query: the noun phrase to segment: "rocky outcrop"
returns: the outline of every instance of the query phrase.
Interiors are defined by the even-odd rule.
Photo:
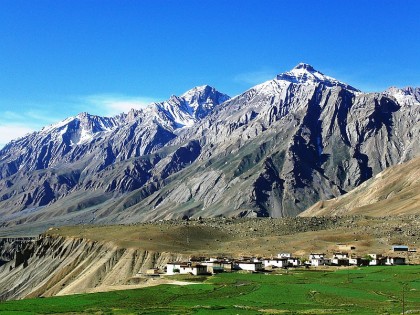
[[[14,259],[15,259],[16,252],[20,252],[27,244],[32,242],[33,238],[22,237],[20,238],[4,238],[0,239],[0,266]]]

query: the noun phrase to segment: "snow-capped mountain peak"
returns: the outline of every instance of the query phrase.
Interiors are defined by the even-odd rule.
[[[355,88],[334,78],[325,75],[310,65],[305,63],[300,63],[289,71],[277,75],[276,79],[286,81],[293,83],[306,84],[314,84],[321,83],[328,87],[339,86],[351,90],[356,91],[360,91]]]
[[[193,88],[181,95],[181,98],[184,99],[195,112],[201,107],[208,109],[212,109],[216,105],[220,104],[231,98],[228,95],[218,92],[215,88],[208,85],[204,85],[202,86],[198,86]]]
[[[180,96],[181,97],[187,100],[190,100],[205,92],[205,91],[210,89],[214,89],[214,88],[208,85],[203,85],[201,86],[197,86],[187,91]]]
[[[91,115],[86,112],[82,112],[75,116],[69,117],[57,123],[41,128],[40,135],[49,135],[57,141],[69,141],[69,145],[81,144],[86,142],[93,138],[96,133],[112,130],[120,125],[119,119],[113,117],[111,118]]]
[[[75,223],[110,223],[172,218],[188,215],[210,215],[247,216],[257,214],[263,216],[288,216],[295,215],[318,200],[340,195],[371,178],[387,166],[400,163],[419,155],[420,147],[418,143],[420,106],[402,106],[398,98],[420,99],[420,90],[415,88],[392,89],[387,93],[358,93],[344,88],[344,83],[323,74],[307,64],[299,64],[295,68],[259,85],[253,87],[232,99],[207,85],[196,87],[178,96],[110,118],[81,113],[10,143],[0,150],[0,218],[8,225],[47,220]]]
[[[188,127],[193,125],[197,121],[205,117],[218,105],[230,99],[228,95],[218,92],[215,88],[208,85],[204,85],[202,86],[198,86],[191,89],[179,96],[172,95],[167,101],[152,104],[152,108],[156,110],[156,117],[163,123],[167,124],[168,122],[172,122],[172,128]]]

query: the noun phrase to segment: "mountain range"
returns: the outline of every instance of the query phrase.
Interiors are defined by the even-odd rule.
[[[7,228],[15,226],[33,226],[96,223],[124,223],[185,217],[248,216],[296,216],[320,200],[335,198],[345,194],[389,167],[406,162],[419,155],[420,103],[420,88],[392,88],[380,93],[364,93],[356,88],[322,73],[307,64],[301,63],[294,68],[231,98],[208,85],[196,87],[179,96],[171,96],[168,100],[110,118],[82,113],[11,142],[0,150],[0,226]]]

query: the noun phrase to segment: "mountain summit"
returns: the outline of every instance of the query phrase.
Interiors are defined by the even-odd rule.
[[[293,83],[308,84],[312,84],[321,83],[327,86],[331,87],[335,86],[339,86],[349,90],[356,91],[360,91],[355,88],[347,84],[325,75],[310,65],[305,63],[300,63],[290,71],[277,75],[276,79],[288,81]]]
[[[164,114],[164,120],[172,122],[172,128],[190,127],[199,120],[205,117],[217,106],[231,98],[229,96],[218,91],[215,88],[208,85],[194,87],[180,96],[172,95],[169,100],[162,102],[152,104],[152,109],[156,117],[160,117]]]
[[[207,112],[212,110],[216,104],[221,104],[231,98],[228,95],[221,93],[214,88],[208,85],[204,85],[202,86],[198,86],[193,88],[181,95],[181,96],[190,106],[194,111],[195,115],[194,116],[198,118],[203,118]]]
[[[383,93],[364,93],[338,80],[323,74],[310,65],[301,63],[291,70],[253,87],[231,99],[208,85],[198,86],[178,96],[171,96],[168,100],[151,104],[147,107],[108,119],[86,114],[81,114],[10,143],[0,150],[0,225],[5,227],[24,224],[41,227],[47,222],[64,222],[56,224],[115,223],[127,223],[151,220],[191,217],[240,216],[295,216],[318,201],[337,197],[351,190],[390,166],[407,161],[420,154],[420,112],[418,88],[411,88],[402,90],[392,89]]]

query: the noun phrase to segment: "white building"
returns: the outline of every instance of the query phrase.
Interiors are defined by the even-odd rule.
[[[348,253],[344,252],[337,252],[333,253],[333,258],[336,259],[348,259],[349,257]]]
[[[166,268],[166,274],[169,275],[173,275],[179,273],[180,267],[182,263],[183,262],[169,262],[171,263],[167,263]]]
[[[283,268],[288,267],[289,265],[288,258],[284,257],[285,258],[267,258],[263,260],[264,267],[266,268],[270,266],[272,267]]]
[[[182,274],[190,274],[195,275],[206,274],[207,272],[207,266],[196,263],[186,262],[173,262],[167,264],[167,272],[166,270],[167,275]]]
[[[301,264],[301,260],[298,258],[294,257],[290,257],[286,259],[288,259],[288,262],[289,266],[294,266],[292,267],[300,266]]]
[[[263,262],[261,261],[237,261],[235,262],[234,263],[234,268],[236,269],[250,271],[259,271],[263,270]]]
[[[325,258],[325,254],[323,253],[311,253],[309,256],[309,260],[314,259],[321,259]]]
[[[359,266],[363,264],[363,262],[362,258],[358,257],[350,257],[349,260],[349,265]]]
[[[331,259],[331,265],[339,266],[348,265],[349,265],[349,257],[348,253],[342,252],[335,252],[334,254],[333,252],[333,256]]]
[[[309,261],[311,266],[322,266],[327,264],[331,261],[330,260],[325,258],[325,254],[323,253],[311,253],[309,256]]]
[[[369,254],[367,255],[371,257],[370,258],[369,265],[383,265],[384,259],[381,254]]]
[[[330,262],[330,260],[325,258],[314,258],[310,259],[310,262],[311,266],[315,266],[315,267],[319,266],[323,266],[329,264]]]

